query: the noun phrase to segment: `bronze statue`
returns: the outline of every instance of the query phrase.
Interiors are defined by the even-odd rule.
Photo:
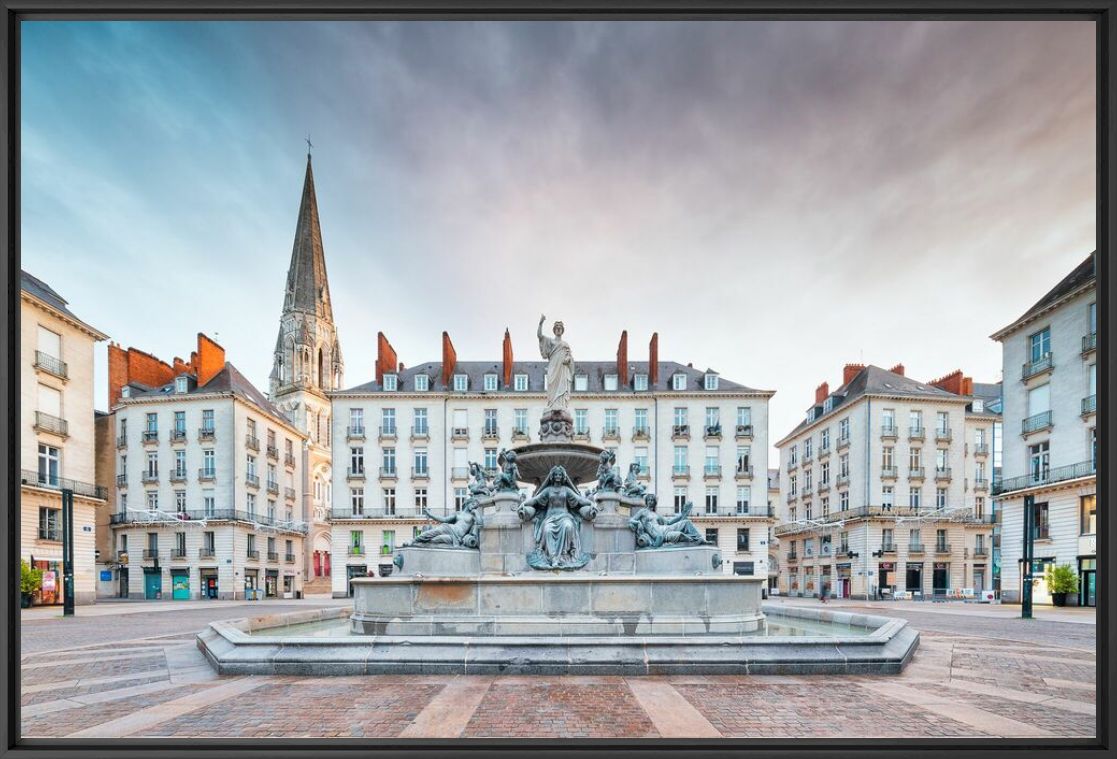
[[[630,518],[629,526],[636,534],[636,543],[638,548],[659,548],[667,544],[705,544],[706,540],[690,520],[689,515],[694,507],[688,500],[680,513],[667,519],[656,512],[657,498],[653,493],[645,494],[645,506]]]
[[[597,512],[594,503],[581,494],[562,466],[554,466],[535,495],[519,506],[518,513],[522,521],[534,520],[534,550],[527,558],[529,565],[536,569],[579,569],[589,562],[590,556],[581,551],[580,530],[581,521],[591,521],[596,518]]]
[[[493,486],[497,492],[518,492],[519,488],[518,483],[520,475],[516,462],[517,456],[515,452],[510,450],[502,450],[498,457],[499,471],[494,479]]]
[[[426,517],[440,523],[425,530],[414,539],[415,544],[447,545],[453,547],[475,548],[479,547],[479,533],[482,523],[481,515],[476,512],[476,499],[470,499],[465,503],[460,511],[447,517],[439,517],[426,510],[422,511]]]
[[[603,450],[599,457],[600,461],[597,473],[597,486],[594,492],[617,492],[622,486],[621,479],[615,465],[616,458],[615,453],[609,450]]]
[[[638,480],[641,470],[641,465],[634,461],[630,466],[622,487],[622,491],[625,496],[643,498],[646,494],[646,486]]]

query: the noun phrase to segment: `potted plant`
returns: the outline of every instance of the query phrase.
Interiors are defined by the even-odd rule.
[[[1067,594],[1078,592],[1078,578],[1073,569],[1068,563],[1048,568],[1046,579],[1048,591],[1051,596],[1054,605],[1060,607],[1065,606]]]
[[[21,560],[21,574],[20,579],[21,601],[21,608],[29,608],[32,604],[33,595],[41,589],[43,572],[40,569],[32,568],[26,560]]]

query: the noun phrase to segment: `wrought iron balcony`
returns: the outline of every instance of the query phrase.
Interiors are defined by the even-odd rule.
[[[820,445],[818,449],[817,456],[820,461],[824,459],[829,458],[831,452],[829,444],[825,445]]]
[[[936,441],[948,442],[952,440],[952,433],[951,429],[947,427],[948,428],[936,428]]]
[[[908,438],[910,440],[925,440],[925,429],[922,427],[909,427]]]
[[[198,549],[198,555],[200,559],[211,558],[215,558],[215,549],[212,547],[203,547]]]
[[[116,448],[121,449],[127,447],[127,440],[126,435],[121,435],[116,438]]]
[[[735,428],[735,438],[740,439],[752,439],[754,434],[753,431],[753,426],[750,424],[738,424]]]
[[[122,488],[127,487],[127,474],[120,474],[116,476],[115,480],[117,488]]]
[[[180,470],[172,470],[169,476],[169,482],[185,482],[187,476],[185,468]]]
[[[936,467],[935,474],[935,481],[950,481],[952,478],[951,471],[951,467]]]
[[[176,548],[171,549],[170,555],[171,559],[176,559],[183,560],[187,557],[187,552],[185,548]]]
[[[378,440],[382,441],[389,440],[396,440],[398,435],[396,426],[394,425],[382,425],[378,431]]]
[[[411,430],[410,437],[411,440],[425,440],[429,439],[429,427],[425,426],[413,426]]]
[[[278,552],[272,551],[267,551],[267,560],[270,562],[278,562],[279,558]]]
[[[393,480],[398,479],[398,474],[395,467],[380,467],[379,472],[379,479],[384,480]]]
[[[198,474],[199,481],[213,481],[216,476],[216,469],[200,468]]]
[[[291,553],[286,553],[283,560],[287,563],[295,563],[295,554]]]
[[[1031,378],[1053,369],[1053,354],[1049,352],[1038,359],[1034,361],[1023,364],[1021,379],[1025,381]]]
[[[715,464],[706,464],[703,468],[703,474],[705,479],[720,479],[722,475],[722,466]]]
[[[892,439],[894,440],[898,438],[898,428],[894,425],[885,425],[887,426],[882,426],[880,436],[883,439]]]
[[[897,552],[897,548],[895,544],[891,543],[882,544],[881,552],[885,554],[894,554]]]
[[[837,443],[837,449],[842,450],[849,447],[851,443],[851,439],[849,435],[839,436]]]
[[[715,424],[713,425],[706,425],[704,429],[704,439],[721,439],[722,435],[722,428],[720,424]]]
[[[690,467],[686,465],[676,465],[672,467],[672,477],[676,479],[685,479],[690,477]]]
[[[1087,416],[1096,413],[1096,394],[1085,397],[1082,400],[1082,416]]]
[[[246,434],[245,441],[245,448],[258,452],[260,446],[258,437],[250,434]]]
[[[350,466],[346,470],[346,480],[364,480],[366,476],[364,467],[355,468]]]
[[[682,424],[680,425],[673,425],[672,430],[672,437],[676,439],[690,439],[690,428],[688,424]]]
[[[413,467],[411,471],[411,476],[413,480],[429,480],[430,476],[429,468],[423,467]]]
[[[142,558],[146,560],[154,560],[158,558],[158,549],[153,549],[149,548],[143,550],[142,554]]]
[[[284,487],[284,495],[285,499],[290,500],[295,500],[296,494],[294,487]]]
[[[983,443],[979,444],[975,444],[973,450],[974,456],[987,456],[989,452],[989,448],[988,444]]]
[[[951,545],[947,543],[937,543],[935,546],[935,554],[947,554],[951,553]]]
[[[346,436],[347,440],[363,440],[367,437],[364,425],[356,426],[351,426],[346,427]]]
[[[907,547],[907,551],[909,555],[921,554],[925,553],[925,549],[924,545],[920,544],[909,544]]]
[[[212,427],[206,427],[204,426],[198,429],[198,438],[199,442],[215,439],[215,429]]]
[[[1053,425],[1051,411],[1045,411],[1026,418],[1022,422],[1022,435],[1027,435],[1051,428]]]
[[[277,446],[273,445],[266,445],[266,455],[268,459],[278,460],[279,451]]]
[[[848,486],[850,478],[849,474],[843,474],[839,473],[836,479],[836,486],[839,487]]]
[[[365,548],[363,545],[349,545],[348,548],[348,556],[362,556],[366,555]]]
[[[925,475],[925,471],[923,467],[909,467],[908,474],[908,478],[913,480],[917,479],[920,480],[924,479]]]
[[[147,470],[142,473],[141,478],[142,483],[157,483],[159,480],[158,471],[153,471]]]
[[[602,439],[605,440],[620,440],[620,434],[619,427],[613,426],[603,428]]]
[[[1054,468],[1042,469],[1023,476],[1011,478],[994,483],[992,494],[997,495],[1039,485],[1052,483],[1096,475],[1096,465],[1094,461],[1085,461],[1077,464]]]
[[[987,478],[976,478],[974,481],[974,489],[977,491],[987,491],[989,488],[989,482]]]
[[[738,479],[752,479],[754,475],[754,467],[747,465],[739,465],[735,469],[735,477]]]
[[[40,411],[36,411],[34,427],[37,431],[45,432],[59,436],[64,438],[68,437],[68,423],[65,419]]]
[[[258,488],[260,480],[258,475],[246,474],[245,479],[245,484],[251,487]]]
[[[34,367],[62,379],[68,379],[68,368],[66,362],[63,361],[42,351],[35,350],[35,358]]]
[[[41,473],[36,470],[22,469],[21,474],[21,484],[33,487],[60,491],[64,489],[73,491],[75,495],[101,499],[106,499],[106,489],[97,485],[60,477],[46,473]]]
[[[247,555],[247,558],[251,560],[259,560],[259,549],[250,549],[246,551]]]
[[[975,547],[976,548],[966,550],[966,558],[987,558],[989,554],[987,549],[983,547],[979,548]]]
[[[648,426],[644,425],[638,425],[633,428],[632,433],[632,438],[635,440],[646,440],[650,438],[650,431]]]
[[[1093,332],[1082,337],[1082,353],[1085,354],[1096,350],[1096,340],[1097,336],[1096,332]]]
[[[896,479],[898,475],[897,467],[893,466],[882,466],[881,471],[881,479]]]
[[[469,437],[469,432],[467,427],[453,427],[451,434],[451,439],[457,441],[467,441]]]
[[[295,468],[295,456],[292,454],[285,454],[284,460],[286,468]]]
[[[170,442],[173,444],[181,444],[186,442],[186,429],[172,429],[170,433]]]
[[[279,494],[279,485],[277,481],[272,481],[268,480],[266,486],[267,492],[274,494]]]

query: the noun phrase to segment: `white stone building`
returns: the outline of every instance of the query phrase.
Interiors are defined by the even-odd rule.
[[[198,349],[187,363],[176,358],[172,367],[145,353],[109,345],[110,395],[116,454],[110,566],[121,598],[239,599],[262,590],[266,596],[294,598],[301,594],[307,517],[301,497],[303,434],[226,359],[222,347],[199,333]]]
[[[780,594],[861,598],[900,593],[952,595],[961,591],[990,589],[993,577],[991,559],[993,516],[990,489],[995,414],[985,406],[999,397],[999,386],[975,384],[958,371],[928,384],[906,377],[902,364],[890,370],[855,364],[845,366],[842,386],[831,393],[827,383],[820,385],[803,421],[775,445],[780,451],[780,506],[775,533],[779,540]]]
[[[995,486],[1002,517],[1002,598],[1007,601],[1020,601],[1023,545],[1023,505],[1025,496],[1035,497],[1033,602],[1051,603],[1043,577],[1048,566],[1068,563],[1080,576],[1080,593],[1068,602],[1095,606],[1096,576],[1096,405],[1097,337],[1095,257],[1093,253],[1024,314],[992,336],[1003,344],[1004,432],[1003,478]]]
[[[502,360],[459,362],[449,338],[444,332],[442,361],[403,368],[385,337],[379,335],[376,377],[369,383],[330,394],[333,408],[333,595],[346,595],[351,577],[380,572],[395,547],[409,541],[427,521],[420,515],[423,507],[442,515],[464,502],[470,461],[495,471],[499,451],[538,440],[538,423],[546,405],[544,361],[514,362],[510,337],[505,333]],[[622,334],[617,361],[577,361],[571,403],[576,439],[615,451],[623,475],[631,463],[639,462],[649,491],[658,494],[661,512],[669,513],[691,500],[694,522],[723,549],[724,572],[766,576],[770,519],[767,503],[767,410],[772,391],[755,390],[692,367],[658,360],[658,337],[651,338],[649,362],[627,361],[627,334]]]
[[[48,574],[34,603],[62,603],[62,546],[61,491],[68,488],[74,492],[74,595],[76,604],[92,603],[95,598],[95,525],[98,510],[106,508],[105,492],[95,484],[95,447],[93,393],[93,345],[108,337],[70,312],[67,302],[50,286],[26,272],[21,272],[20,333],[20,471],[20,556]]]

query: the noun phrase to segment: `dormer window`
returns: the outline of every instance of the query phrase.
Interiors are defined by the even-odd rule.
[[[833,409],[834,403],[834,397],[830,396],[825,399],[823,406],[823,413],[828,413]]]
[[[188,392],[188,378],[184,375],[175,378],[175,392],[180,394]]]
[[[484,375],[483,382],[483,387],[485,392],[493,392],[498,390],[498,374],[488,373]]]
[[[984,410],[984,401],[981,399],[974,399],[972,403],[972,409],[974,413],[982,413]]]
[[[583,392],[588,390],[588,376],[583,374],[579,375],[576,375],[574,379],[574,390]]]
[[[528,387],[528,374],[516,374],[514,377],[514,391],[521,392],[527,391]]]
[[[604,378],[604,390],[609,391],[616,391],[618,388],[618,375],[614,374],[607,374]]]
[[[130,387],[126,385],[121,387],[121,398],[130,398]]]
[[[424,392],[429,390],[429,377],[424,374],[419,374],[414,377],[414,390]]]
[[[457,392],[466,392],[468,388],[468,377],[464,374],[455,374],[453,380],[453,389]]]
[[[687,378],[686,374],[680,372],[672,376],[672,389],[677,391],[686,390],[687,388]]]
[[[634,377],[634,382],[633,386],[635,391],[647,391],[648,387],[648,374],[636,374]]]
[[[386,391],[396,391],[398,387],[398,376],[395,374],[385,374],[383,377],[383,389]]]
[[[719,375],[712,373],[705,374],[704,385],[705,390],[717,390],[719,386]]]

